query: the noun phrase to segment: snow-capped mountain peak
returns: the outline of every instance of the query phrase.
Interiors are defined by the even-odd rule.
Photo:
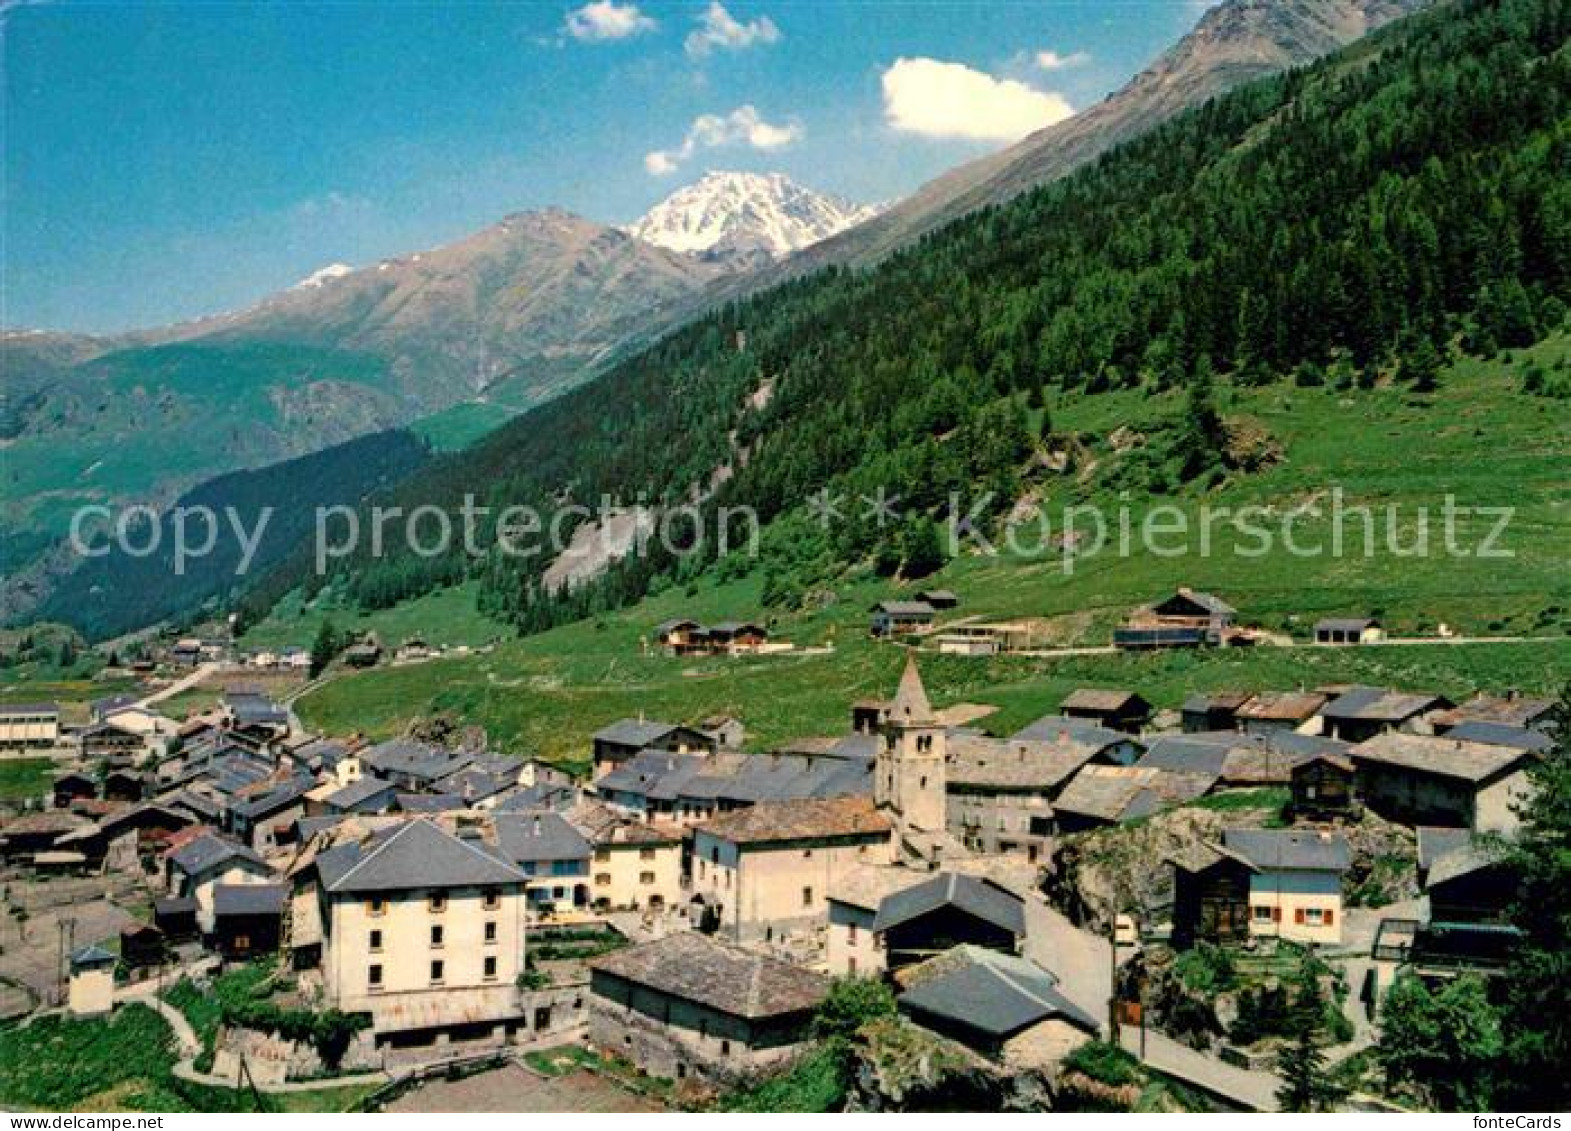
[[[319,288],[329,281],[349,275],[353,270],[349,265],[341,263],[332,263],[317,270],[294,285],[296,289],[314,289]]]
[[[702,179],[673,193],[625,230],[631,235],[670,250],[707,259],[779,259],[872,217],[878,210],[807,189],[780,173],[708,172]]]

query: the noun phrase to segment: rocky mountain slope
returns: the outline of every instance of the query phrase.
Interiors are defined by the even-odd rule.
[[[762,265],[799,251],[873,217],[877,209],[807,189],[780,173],[711,172],[695,183],[676,191],[627,228],[629,233],[652,244],[709,261]]]

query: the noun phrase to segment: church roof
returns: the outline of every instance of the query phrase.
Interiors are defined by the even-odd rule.
[[[914,655],[908,655],[896,694],[890,706],[890,720],[897,724],[911,724],[934,723],[936,719],[916,664]]]

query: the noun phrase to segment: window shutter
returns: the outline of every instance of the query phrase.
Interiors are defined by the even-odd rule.
[[[1271,908],[1271,917],[1273,922],[1281,923],[1282,915],[1282,910],[1279,906]]]
[[[1301,925],[1306,922],[1306,912],[1304,908],[1297,908],[1295,910],[1294,923]]]
[[[1333,926],[1335,921],[1334,914],[1334,909],[1328,908],[1323,911],[1323,921],[1326,926]]]

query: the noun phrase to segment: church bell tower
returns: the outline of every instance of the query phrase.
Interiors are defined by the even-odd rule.
[[[945,829],[946,759],[946,731],[931,707],[913,656],[909,656],[884,726],[875,764],[875,801],[879,809],[889,812],[902,830],[911,829],[927,832],[941,832]]]

